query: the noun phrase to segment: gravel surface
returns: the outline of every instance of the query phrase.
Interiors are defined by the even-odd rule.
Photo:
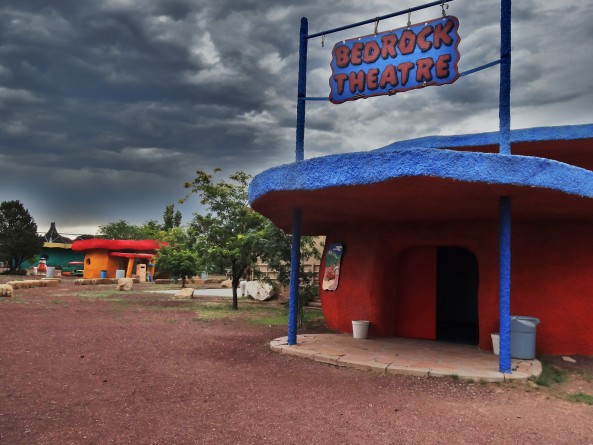
[[[124,294],[133,304],[77,296],[82,291],[101,291],[105,286],[75,286],[66,281],[60,287],[16,290],[16,298],[0,300],[0,325],[3,333],[0,345],[0,444],[457,444],[593,444],[593,406],[562,400],[526,385],[468,383],[447,378],[422,378],[376,374],[330,366],[270,351],[269,340],[286,334],[285,328],[256,325],[240,320],[203,321],[196,312],[175,310],[177,302],[154,304],[154,293],[144,305],[145,293]]]

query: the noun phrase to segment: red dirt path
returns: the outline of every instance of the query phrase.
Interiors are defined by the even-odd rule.
[[[17,290],[15,299],[0,301],[0,444],[347,444],[364,443],[387,444],[593,444],[593,407],[550,398],[526,386],[469,383],[446,379],[387,376],[334,367],[272,352],[268,341],[285,334],[285,328],[257,326],[241,321],[200,321],[193,312],[167,310],[167,306],[123,304],[76,296],[81,291],[100,291],[106,287],[76,287],[67,283],[57,288]],[[139,302],[144,296],[125,294]]]

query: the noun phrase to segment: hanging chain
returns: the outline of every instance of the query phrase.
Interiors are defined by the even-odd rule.
[[[447,15],[445,11],[445,9],[449,9],[449,4],[445,5],[445,0],[442,0],[441,6],[442,10],[442,15],[444,19]]]

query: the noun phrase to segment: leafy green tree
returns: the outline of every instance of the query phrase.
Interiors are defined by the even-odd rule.
[[[149,239],[162,240],[164,234],[161,226],[157,220],[150,220],[146,222],[141,226],[140,225],[140,230],[144,237],[140,239]]]
[[[163,223],[164,221],[163,229],[166,231],[171,229],[175,227],[180,227],[181,223],[182,215],[180,211],[174,211],[174,203],[166,206],[163,216]]]
[[[31,259],[41,252],[44,242],[43,237],[37,234],[37,225],[32,217],[19,200],[13,201],[5,201],[0,204],[0,260],[9,264],[9,274],[17,273],[22,263],[26,260]]]
[[[167,205],[163,215],[163,225],[156,220],[151,220],[147,221],[142,225],[133,225],[124,220],[120,220],[115,222],[110,222],[105,225],[99,226],[98,236],[109,239],[120,239],[135,240],[150,239],[163,240],[165,233],[174,228],[180,227],[182,215],[180,211],[174,211],[174,205]]]
[[[115,222],[110,222],[105,225],[99,226],[98,235],[103,238],[111,239],[130,240],[135,240],[146,239],[143,229],[139,226],[133,225],[124,220],[120,220]]]
[[[233,295],[232,309],[238,309],[237,289],[241,278],[248,267],[254,264],[264,250],[264,236],[270,222],[247,205],[247,187],[250,176],[243,172],[239,171],[230,176],[228,181],[223,179],[215,181],[213,176],[203,171],[197,171],[195,179],[191,182],[185,183],[185,188],[189,190],[188,195],[180,201],[185,202],[194,192],[200,196],[200,203],[207,209],[205,214],[195,214],[190,226],[190,234],[195,240],[195,247],[200,257],[206,262],[212,264],[224,263],[229,265],[232,283]],[[220,173],[221,169],[216,168],[213,173]]]
[[[183,202],[196,192],[200,197],[200,202],[206,209],[206,214],[195,214],[189,229],[189,235],[194,241],[195,248],[204,262],[211,264],[225,264],[230,270],[233,293],[233,308],[238,309],[237,289],[241,278],[248,267],[256,268],[258,258],[278,272],[280,282],[284,284],[289,282],[290,260],[290,237],[277,228],[266,218],[251,209],[248,205],[247,187],[251,176],[239,171],[230,176],[228,181],[223,179],[216,181],[213,176],[203,171],[197,171],[195,180],[185,184],[185,188],[190,190]],[[314,240],[310,237],[303,237],[302,246],[302,254],[305,258],[314,254]],[[219,173],[222,169],[215,169],[214,174]]]
[[[173,220],[173,227],[179,227],[181,226],[182,216],[181,212],[178,210],[177,212],[176,210]]]
[[[266,227],[262,235],[264,239],[263,246],[265,247],[259,257],[262,262],[266,263],[267,267],[277,273],[277,279],[280,284],[288,287],[290,276],[291,237],[270,222]],[[315,238],[311,236],[302,236],[300,247],[301,259],[320,258],[321,254],[317,249]],[[299,280],[302,286],[305,286],[312,281],[312,272],[306,272],[301,264]]]
[[[197,274],[200,268],[200,260],[197,254],[186,247],[172,246],[164,246],[159,250],[157,266],[160,271],[176,276],[182,279],[182,288],[185,288],[186,280]]]
[[[265,263],[269,269],[276,272],[278,283],[286,287],[289,285],[290,278],[291,236],[284,233],[282,230],[270,223],[266,229],[264,236],[264,250],[260,256],[260,260]],[[303,307],[319,293],[319,285],[315,279],[315,271],[306,271],[301,261],[299,275],[298,310],[299,328],[302,328],[304,320],[304,312]],[[301,260],[310,259],[320,259],[321,253],[317,248],[315,237],[309,236],[302,236],[300,246]],[[256,276],[260,275],[256,269]]]
[[[124,220],[120,220],[116,222],[110,222],[105,225],[99,226],[98,236],[109,239],[130,240],[135,240],[152,239],[161,240],[163,236],[159,222],[155,220],[150,220],[141,225],[133,225]]]
[[[165,232],[164,231],[162,236],[162,240],[168,243],[172,246],[177,246],[180,248],[191,248],[192,243],[188,234],[187,230],[181,227],[175,227]]]

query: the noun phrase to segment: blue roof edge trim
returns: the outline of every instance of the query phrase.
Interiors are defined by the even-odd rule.
[[[499,131],[494,132],[460,135],[444,136],[430,136],[395,142],[383,147],[375,149],[375,151],[384,150],[388,150],[411,147],[440,148],[467,147],[476,147],[488,145],[499,145]],[[593,138],[593,124],[584,124],[582,125],[548,127],[540,127],[512,130],[511,133],[511,143],[549,141],[573,140]]]
[[[460,138],[460,142],[470,142],[474,145],[498,143],[497,133],[483,133],[478,135],[424,138],[393,144],[378,150],[330,155],[283,165],[269,169],[255,176],[249,187],[249,204],[268,193],[276,191],[316,190],[331,187],[367,185],[403,177],[424,176],[472,182],[545,188],[589,198],[593,198],[593,172],[557,161],[536,157],[476,152],[465,152],[450,150],[435,150],[436,146],[426,147],[424,143],[451,146],[450,141]],[[526,140],[532,141],[581,139],[593,137],[593,125],[563,127],[548,127],[513,131],[513,141]]]

